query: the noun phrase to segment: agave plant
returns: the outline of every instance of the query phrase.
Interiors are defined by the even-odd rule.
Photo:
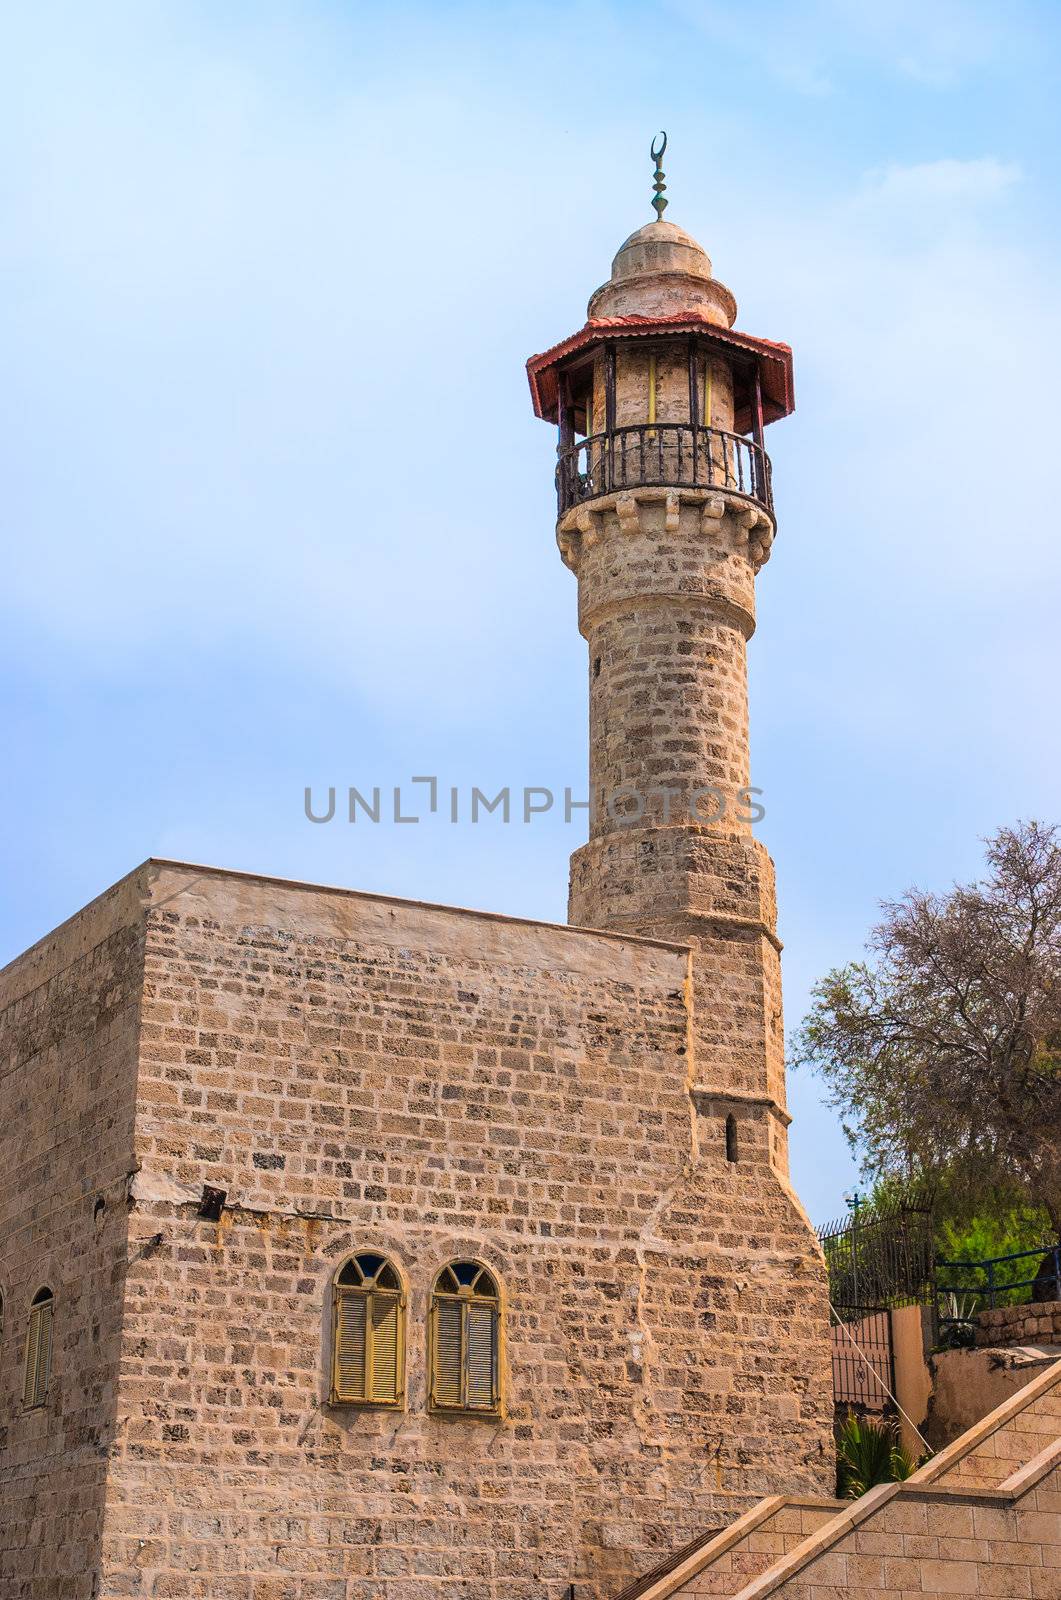
[[[974,1319],[980,1308],[981,1297],[975,1292],[959,1294],[948,1292],[940,1309],[941,1330],[939,1349],[950,1349],[970,1347],[975,1344],[975,1328]]]
[[[839,1431],[837,1442],[837,1493],[842,1498],[858,1498],[875,1485],[906,1480],[915,1469],[915,1462],[900,1440],[897,1427],[892,1421],[865,1419],[849,1412]]]
[[[949,1291],[946,1298],[947,1304],[947,1319],[953,1322],[971,1322],[980,1308],[980,1295],[974,1292],[959,1294]]]

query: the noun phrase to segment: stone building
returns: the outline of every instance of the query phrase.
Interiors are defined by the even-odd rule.
[[[817,1243],[788,1181],[779,957],[771,860],[751,832],[745,649],[754,626],[754,582],[775,530],[763,425],[792,410],[790,350],[734,331],[735,304],[701,248],[677,227],[657,220],[626,241],[580,332],[527,365],[536,412],[560,427],[558,546],[578,581],[578,621],[588,647],[592,816],[589,841],[573,856],[568,927],[163,861],[139,867],[0,973],[0,1598],[106,1600],[125,1595],[260,1600],[553,1600],[601,1600],[690,1539],[724,1528],[766,1494],[832,1492],[832,1414],[826,1285]]]

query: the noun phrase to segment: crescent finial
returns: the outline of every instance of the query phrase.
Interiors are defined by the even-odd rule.
[[[662,214],[668,203],[664,193],[666,186],[664,179],[665,175],[662,166],[662,159],[667,147],[667,133],[662,131],[653,139],[650,149],[650,154],[655,164],[654,183],[654,196],[651,202],[657,213],[657,220],[662,220]]]

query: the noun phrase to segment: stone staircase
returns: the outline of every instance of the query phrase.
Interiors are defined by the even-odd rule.
[[[1013,1597],[1017,1600],[1061,1600],[1061,1364],[1058,1360],[902,1483],[877,1486],[857,1501],[766,1498],[722,1532],[686,1546],[622,1592],[616,1600],[659,1600],[723,1595],[738,1600],[954,1600],[955,1596]]]

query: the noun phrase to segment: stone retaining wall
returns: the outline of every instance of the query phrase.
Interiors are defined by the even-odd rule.
[[[986,1347],[995,1347],[1026,1344],[1061,1343],[1061,1301],[1050,1301],[998,1308],[981,1312],[976,1319],[976,1345]]]

